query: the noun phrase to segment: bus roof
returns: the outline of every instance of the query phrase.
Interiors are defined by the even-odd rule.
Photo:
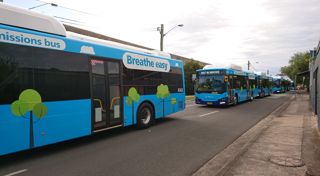
[[[211,68],[209,69],[199,69],[195,71],[198,72],[207,72],[214,71],[218,71],[222,70],[227,72],[224,73],[228,74],[241,75],[247,75],[247,74],[246,72],[233,69],[227,68]]]
[[[33,11],[20,8],[4,4],[5,3],[0,3],[0,23],[18,27],[40,31],[52,34],[54,34],[62,36],[66,36],[66,30],[62,24],[53,17],[34,12]]]

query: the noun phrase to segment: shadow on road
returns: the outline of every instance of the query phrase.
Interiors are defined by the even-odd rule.
[[[236,105],[209,105],[197,106],[200,108],[211,108],[218,109],[222,109],[237,108],[235,107],[240,106],[246,103],[249,103],[253,101],[243,101],[245,102],[240,102]]]

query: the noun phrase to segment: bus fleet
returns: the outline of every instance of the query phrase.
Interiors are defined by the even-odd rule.
[[[269,96],[273,93],[282,93],[289,90],[290,80],[279,76],[269,76],[264,73],[260,72],[253,72],[243,71],[241,67],[233,64],[229,66],[224,68],[218,68],[209,64],[202,69],[197,70],[196,75],[195,98],[195,104],[212,105],[234,105],[243,102],[255,99],[255,98]]]

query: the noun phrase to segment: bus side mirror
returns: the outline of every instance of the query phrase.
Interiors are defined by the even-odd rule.
[[[193,82],[196,81],[196,74],[192,74],[192,80]]]

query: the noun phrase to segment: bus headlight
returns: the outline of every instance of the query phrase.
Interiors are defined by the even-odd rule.
[[[219,99],[219,104],[226,104],[226,103],[228,100],[228,98],[226,97]]]

